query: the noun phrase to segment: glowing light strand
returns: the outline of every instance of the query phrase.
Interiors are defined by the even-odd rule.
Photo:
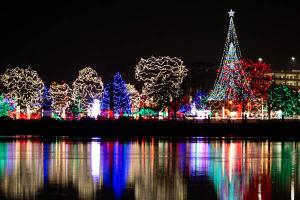
[[[15,110],[15,105],[12,99],[5,97],[2,93],[0,96],[0,117],[8,117],[10,113],[11,112]]]
[[[38,75],[36,71],[32,70],[29,66],[27,69],[17,67],[12,69],[7,69],[5,73],[1,76],[1,80],[3,84],[6,88],[8,92],[16,102],[17,106],[19,106],[22,113],[32,112],[36,112],[41,108],[43,99],[44,84],[42,80]]]
[[[50,85],[49,94],[52,100],[51,107],[53,111],[59,114],[63,113],[69,106],[71,102],[71,98],[72,92],[68,84],[63,82],[62,83],[58,83],[54,82]]]
[[[72,100],[74,104],[74,106],[78,108],[77,110],[86,114],[93,103],[93,100],[101,98],[103,89],[103,83],[101,77],[99,77],[96,71],[90,67],[86,67],[79,71],[79,75],[72,85]]]
[[[135,68],[135,76],[137,80],[143,82],[143,92],[148,98],[152,98],[154,103],[161,109],[165,106],[169,106],[171,101],[179,97],[182,92],[180,87],[183,81],[183,79],[187,74],[188,70],[186,68],[183,64],[183,61],[178,58],[164,57],[160,57],[156,58],[153,56],[145,60],[142,58],[138,63]]]
[[[131,104],[131,112],[138,112],[138,109],[139,111],[141,101],[139,92],[136,90],[135,86],[130,84],[126,84],[126,86],[129,96]]]
[[[236,89],[237,88],[234,81],[236,79],[241,79],[239,72],[236,68],[236,64],[241,58],[241,54],[237,37],[233,20],[234,15],[234,11],[231,10],[229,13],[230,20],[229,27],[226,39],[224,51],[222,59],[221,58],[220,68],[218,72],[217,78],[214,84],[213,89],[210,93],[208,99],[211,101],[216,101],[231,100],[234,98],[232,93],[232,89]]]
[[[117,115],[130,115],[131,113],[131,107],[130,96],[127,90],[126,85],[124,81],[119,73],[117,73],[114,77],[111,82],[105,85],[104,93],[102,101],[102,112],[112,111]]]

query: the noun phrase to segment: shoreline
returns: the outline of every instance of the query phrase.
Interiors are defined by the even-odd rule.
[[[103,120],[97,121],[93,120],[75,121],[38,120],[0,120],[0,136],[28,135],[49,136],[63,136],[86,137],[114,137],[127,138],[141,136],[174,137],[230,137],[251,138],[292,139],[300,139],[300,121],[291,120],[279,121],[260,121],[244,123],[233,122],[229,123],[213,123],[203,122],[181,121],[135,121],[119,120],[107,121]]]

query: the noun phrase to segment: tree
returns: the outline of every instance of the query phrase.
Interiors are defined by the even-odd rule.
[[[203,110],[207,109],[207,93],[203,91],[197,91],[196,95],[193,97],[192,102],[193,103],[195,103],[195,106],[197,110]]]
[[[140,105],[141,101],[139,92],[138,92],[134,86],[135,85],[127,84],[126,83],[127,91],[128,91],[131,104],[131,112],[138,112],[140,108]]]
[[[267,92],[272,80],[270,67],[271,66],[261,61],[255,62],[249,60],[242,59],[237,61],[232,65],[236,66],[233,68],[229,65],[222,68],[227,73],[232,74],[229,76],[224,76],[222,81],[229,83],[230,79],[234,87],[227,88],[226,96],[228,97],[230,96],[229,100],[233,101],[241,110],[243,117],[247,106],[251,102],[257,102],[262,103],[267,100]]]
[[[266,62],[260,61],[254,62],[250,60],[246,61],[243,61],[244,65],[243,69],[245,70],[249,77],[249,83],[254,100],[261,102],[267,100],[268,94],[268,90],[270,87],[272,83],[272,77],[271,73],[272,71],[269,64],[265,63]]]
[[[129,115],[131,114],[131,109],[130,96],[127,90],[126,84],[119,73],[117,73],[113,78],[110,83],[106,84],[105,86],[104,93],[102,101],[102,112],[114,111],[113,112],[113,114],[122,115],[124,114]]]
[[[226,39],[224,51],[220,66],[212,91],[209,94],[208,101],[221,101],[234,100],[234,96],[237,91],[235,91],[239,88],[237,80],[242,80],[241,74],[239,72],[239,61],[241,58],[241,52],[239,46],[238,40],[233,19],[234,17],[234,12],[230,10],[229,15],[230,21]]]
[[[101,77],[99,77],[96,71],[90,67],[86,67],[79,71],[79,75],[75,81],[73,82],[72,89],[72,100],[75,106],[79,107],[77,109],[78,112],[87,114],[88,110],[88,109],[92,107],[93,101],[95,99],[99,99],[102,95],[103,85]]]
[[[285,85],[281,85],[275,86],[276,85],[272,86],[268,92],[268,107],[269,119],[271,110],[281,110],[283,114],[283,116],[292,116],[299,113],[299,101],[297,92],[295,90],[291,89]]]
[[[188,69],[183,65],[183,61],[178,58],[164,57],[160,57],[156,58],[152,56],[151,58],[145,59],[142,58],[138,63],[135,68],[135,76],[137,80],[143,82],[143,91],[147,97],[152,98],[158,109],[163,110],[166,106],[168,109],[169,117],[172,104],[174,105],[173,110],[175,118],[178,109],[175,102],[178,102],[182,95],[181,86],[183,79],[187,74]]]
[[[176,114],[178,110],[184,111],[183,109],[187,107],[188,104],[189,106],[189,98],[185,96],[184,96],[180,98],[177,98],[171,102],[171,106],[172,112],[174,114],[174,118],[176,121],[177,117],[176,119]]]
[[[69,106],[71,102],[71,95],[72,93],[70,88],[68,84],[63,82],[62,83],[58,83],[54,82],[50,85],[49,94],[52,100],[51,107],[54,112],[58,112],[60,115],[64,113]]]
[[[252,104],[256,105],[255,107],[257,110],[257,105],[261,105],[262,113],[263,111],[263,107],[268,98],[268,89],[270,88],[272,81],[272,77],[271,72],[270,65],[265,63],[266,62],[260,61],[254,62],[250,60],[241,60],[240,63],[241,67],[240,68],[241,72],[242,70],[241,74],[243,74],[244,79],[242,83],[240,84],[244,85],[245,90],[247,94],[246,102],[245,100],[242,105],[242,109],[245,109],[246,103],[247,105],[250,99]]]
[[[0,96],[0,117],[7,117],[9,116],[9,112],[11,112],[15,110],[15,106],[13,100],[6,97],[2,94]]]
[[[23,113],[27,113],[29,116],[31,112],[36,112],[41,108],[43,99],[44,84],[42,80],[38,75],[36,71],[32,70],[29,66],[27,69],[17,67],[12,69],[7,69],[5,73],[1,76],[1,80],[3,84],[6,88],[8,92],[15,101],[16,105],[20,107],[20,111]]]
[[[44,88],[43,95],[43,99],[42,108],[45,110],[50,110],[51,108],[52,103],[52,99],[49,93],[49,89],[45,86]]]

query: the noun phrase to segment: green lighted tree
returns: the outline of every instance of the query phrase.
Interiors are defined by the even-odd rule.
[[[298,95],[296,91],[284,85],[275,86],[275,85],[269,89],[268,94],[268,114],[270,119],[270,114],[271,110],[281,110],[284,116],[292,116],[299,113],[299,100]]]

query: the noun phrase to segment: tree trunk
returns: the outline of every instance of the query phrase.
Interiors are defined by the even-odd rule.
[[[174,105],[173,110],[174,120],[177,121],[177,116],[176,114],[177,110],[176,112],[176,107]]]
[[[243,99],[242,104],[242,123],[244,123],[244,121],[245,115],[244,117],[245,113],[245,102]]]
[[[268,120],[272,119],[271,118],[271,106],[269,102],[270,101],[267,101],[267,105],[268,115]]]

